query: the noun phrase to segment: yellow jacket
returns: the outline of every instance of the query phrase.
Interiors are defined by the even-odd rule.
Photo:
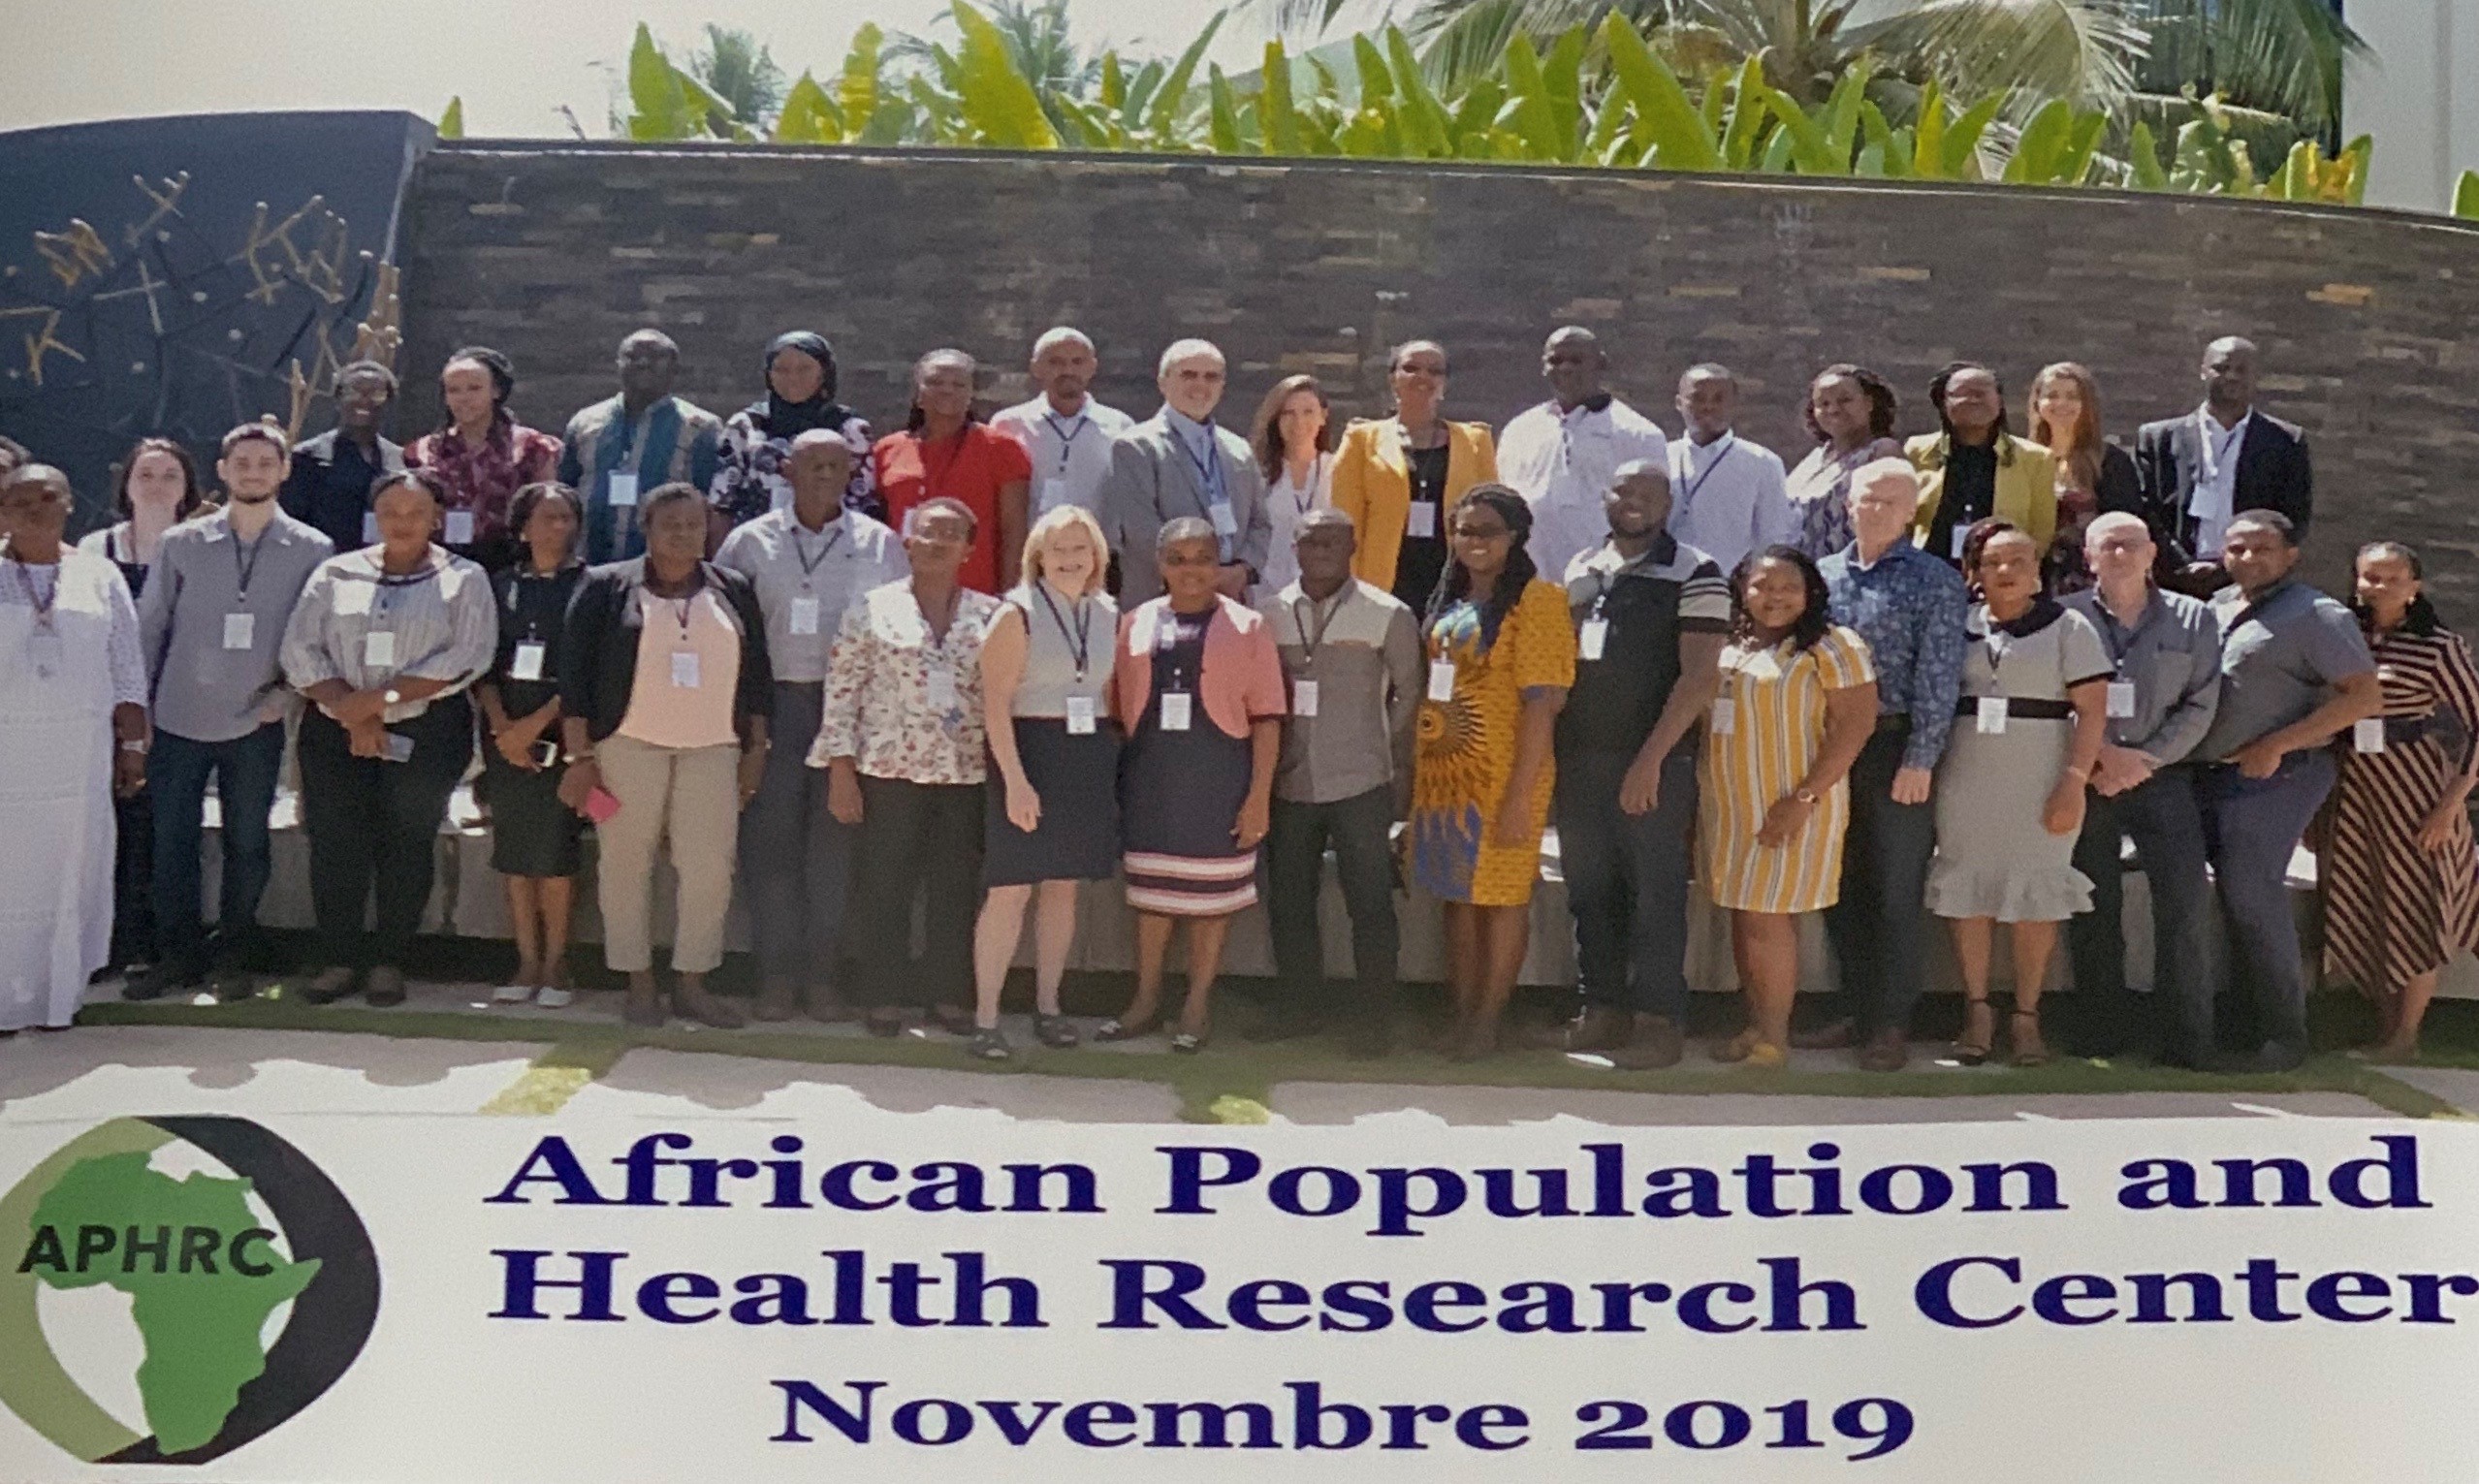
[[[2006,433],[1998,444],[1993,515],[2025,530],[2044,553],[2055,534],[2056,511],[2053,459],[2047,447]],[[1905,442],[1905,455],[1921,476],[1921,498],[1914,528],[1915,541],[1925,549],[1943,494],[1949,445],[1945,434],[1914,436]],[[1950,558],[1949,551],[1930,553]]]
[[[1400,422],[1391,417],[1381,421],[1353,423],[1343,436],[1331,476],[1331,496],[1335,507],[1351,517],[1357,532],[1354,577],[1386,591],[1392,588],[1400,548],[1406,534],[1411,497],[1411,481]],[[1449,454],[1439,534],[1443,539],[1447,512],[1470,487],[1498,480],[1493,435],[1486,424],[1445,422]]]

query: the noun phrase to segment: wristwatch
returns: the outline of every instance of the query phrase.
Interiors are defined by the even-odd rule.
[[[1795,791],[1794,798],[1798,802],[1806,805],[1813,806],[1820,803],[1820,797],[1815,791],[1803,788]]]
[[[402,693],[397,689],[392,686],[382,692],[383,703],[391,708],[401,704],[403,700]]]

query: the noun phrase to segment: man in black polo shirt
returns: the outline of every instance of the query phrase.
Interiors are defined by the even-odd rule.
[[[1626,1070],[1667,1067],[1680,1060],[1687,989],[1684,971],[1692,826],[1697,810],[1695,729],[1718,691],[1718,659],[1729,630],[1730,599],[1726,579],[1711,558],[1667,534],[1672,495],[1664,464],[1639,459],[1620,465],[1603,501],[1610,535],[1599,548],[1575,556],[1563,576],[1579,639],[1576,679],[1557,722],[1555,805],[1562,869],[1575,928],[1581,1006],[1562,1036],[1567,1051],[1599,1053]]]
[[[377,543],[370,505],[370,489],[382,475],[399,472],[405,467],[401,448],[378,433],[397,386],[394,372],[376,361],[357,361],[339,370],[334,395],[337,411],[336,426],[297,446],[278,501],[284,513],[327,534],[337,553],[352,552]]]

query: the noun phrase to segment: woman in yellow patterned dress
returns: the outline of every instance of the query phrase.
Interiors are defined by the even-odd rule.
[[[1456,1012],[1450,1048],[1460,1060],[1495,1050],[1498,1025],[1528,948],[1529,906],[1553,788],[1552,731],[1575,671],[1575,639],[1563,589],[1539,578],[1525,546],[1533,523],[1529,505],[1508,486],[1485,483],[1469,490],[1448,517],[1450,560],[1427,607],[1423,625],[1430,679],[1417,720],[1418,747],[1408,834],[1413,880],[1445,903],[1446,943]]]
[[[1716,904],[1732,912],[1732,958],[1751,1007],[1749,1027],[1714,1052],[1715,1059],[1770,1068],[1786,1065],[1789,1026],[1797,984],[1796,914],[1830,907],[1837,900],[1849,807],[1846,774],[1874,729],[1877,702],[1872,661],[1859,634],[1828,622],[1827,587],[1814,562],[1796,548],[1776,545],[1750,554],[1733,575],[1734,627],[1720,662],[1722,679],[1700,761],[1699,834],[1703,847],[1702,877]]]

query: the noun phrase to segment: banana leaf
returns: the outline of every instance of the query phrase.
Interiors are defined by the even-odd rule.
[[[1454,156],[1454,134],[1450,117],[1424,79],[1416,56],[1401,28],[1390,25],[1385,29],[1385,54],[1402,99],[1401,118],[1408,142],[1424,157],[1446,158]]]
[[[810,73],[805,71],[785,95],[771,136],[777,143],[838,143],[844,139],[842,122],[834,103]]]
[[[1209,65],[1209,88],[1210,110],[1209,138],[1215,152],[1225,155],[1237,155],[1243,152],[1235,97],[1229,83],[1218,65]]]
[[[878,80],[884,35],[874,23],[865,23],[855,32],[837,89],[838,110],[847,135],[871,142],[881,142],[869,137],[882,99]]]
[[[2022,128],[2014,150],[2001,174],[2001,180],[2011,184],[2047,183],[2056,178],[2056,173],[2066,149],[2074,123],[2072,107],[2064,99],[2053,99],[2042,106]]]
[[[1721,136],[1721,151],[1726,168],[1735,171],[1748,171],[1757,160],[1757,147],[1768,117],[1762,58],[1751,56],[1742,68],[1733,88],[1728,119]]]
[[[701,111],[693,111],[680,75],[654,44],[649,25],[639,22],[628,61],[628,90],[632,111],[627,122],[628,137],[639,142],[683,141],[703,132],[705,119]]]
[[[1227,13],[1219,11],[1208,21],[1201,32],[1180,55],[1150,101],[1149,128],[1157,135],[1166,138],[1171,135],[1198,63]]]
[[[454,96],[440,117],[435,130],[437,138],[444,140],[459,140],[464,137],[465,128],[461,95]]]
[[[1572,135],[1563,138],[1541,62],[1529,39],[1519,32],[1510,41],[1502,59],[1509,104],[1495,122],[1520,137],[1528,158],[1542,161],[1564,161],[1572,149]],[[1469,100],[1459,114],[1470,113]]]
[[[1307,152],[1304,136],[1293,102],[1290,65],[1279,37],[1266,43],[1256,105],[1260,137],[1269,155],[1298,156]]]
[[[1605,16],[1600,31],[1619,85],[1634,103],[1637,119],[1652,144],[1651,156],[1662,168],[1686,171],[1710,171],[1722,168],[1720,145],[1704,117],[1688,99],[1676,76],[1645,43],[1641,35],[1615,10]]]

